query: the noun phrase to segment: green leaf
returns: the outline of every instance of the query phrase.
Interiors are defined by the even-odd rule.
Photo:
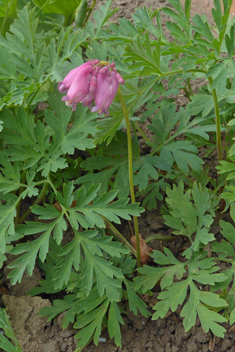
[[[148,10],[145,6],[143,7],[137,8],[136,7],[135,12],[132,16],[133,20],[135,21],[137,29],[138,28],[140,28],[145,31],[149,32],[155,36],[157,38],[159,38],[160,34],[161,34],[152,21],[152,15],[150,19],[150,15]],[[139,33],[137,32],[136,32],[135,35]]]
[[[223,193],[223,197],[224,199],[229,201],[231,203],[235,201],[235,186],[231,185],[229,185],[225,187],[226,192],[225,190]]]
[[[214,38],[214,37],[210,28],[208,24],[205,20],[204,16],[196,14],[192,19],[196,26],[192,26],[193,31],[194,30],[205,38],[210,42],[212,42]]]
[[[75,231],[75,236],[73,240],[64,246],[59,254],[60,259],[55,268],[56,270],[53,279],[55,283],[55,288],[61,288],[63,285],[68,283],[73,267],[76,271],[87,270],[86,276],[84,279],[84,284],[87,288],[86,291],[88,295],[93,281],[93,269],[95,272],[97,277],[98,289],[100,297],[103,293],[106,286],[108,296],[112,299],[113,290],[117,297],[117,292],[115,288],[111,288],[110,286],[119,287],[113,279],[113,284],[106,276],[112,277],[114,275],[118,277],[122,277],[121,272],[114,267],[112,267],[112,262],[99,259],[98,257],[103,257],[103,251],[112,256],[120,257],[122,253],[127,254],[130,250],[118,242],[111,242],[112,238],[107,236],[99,237],[98,232],[90,230],[89,231],[79,232]],[[85,260],[86,266],[84,263]]]
[[[207,189],[208,188],[203,188],[195,182],[193,186],[193,190],[184,193],[183,189],[184,187],[182,182],[180,182],[177,188],[174,184],[172,191],[169,187],[166,191],[168,196],[166,200],[171,210],[170,211],[171,215],[165,215],[164,217],[167,225],[176,229],[173,233],[178,234],[182,234],[191,238],[192,234],[195,233],[195,237],[191,249],[197,251],[199,247],[200,243],[206,244],[214,239],[214,235],[209,233],[209,228],[213,221],[212,215],[207,214],[207,212],[213,213],[213,209],[211,205],[212,200]],[[190,194],[192,191],[192,199]],[[178,204],[182,206],[179,208]]]
[[[167,291],[162,291],[158,296],[159,302],[153,307],[156,311],[153,315],[152,319],[155,320],[159,318],[159,317],[163,318],[170,308],[173,312],[177,309],[178,305],[182,305],[182,304],[186,297],[188,285],[188,280],[183,280],[185,281],[178,282],[171,286],[171,287],[167,288]],[[174,299],[171,298],[174,297]]]
[[[156,209],[157,205],[157,199],[161,201],[163,200],[163,196],[161,190],[164,191],[165,191],[168,186],[169,188],[169,184],[164,181],[164,178],[163,178],[158,181],[153,183],[148,184],[148,186],[141,192],[137,192],[137,196],[144,194],[145,196],[142,206],[145,207],[145,205],[147,205],[147,209],[150,210]]]
[[[112,338],[114,337],[115,344],[119,347],[121,347],[121,337],[120,324],[124,324],[122,317],[121,317],[119,308],[117,303],[115,302],[111,302],[110,304],[108,318],[108,330],[110,338]]]
[[[44,0],[33,0],[33,3],[40,8],[43,12],[48,13],[56,13],[61,14],[68,18],[73,15],[74,16],[76,8],[78,7],[81,2],[81,0],[71,0],[68,2],[64,2],[63,0],[59,0],[47,1],[46,4]]]
[[[211,112],[211,111],[214,107],[214,105],[213,98],[211,94],[201,94],[199,93],[191,97],[191,102],[190,102],[188,107],[190,112],[192,115],[196,115],[201,112],[202,113],[202,117],[204,117]]]
[[[235,257],[235,253],[233,245],[231,243],[224,240],[221,241],[223,242],[217,243],[219,242],[214,242],[212,245],[213,251],[218,253],[222,253],[223,256],[228,256]],[[224,225],[220,224],[221,227],[224,227],[222,226]],[[225,233],[227,232],[226,230]]]
[[[78,28],[83,26],[84,21],[86,16],[86,14],[88,10],[88,5],[87,0],[82,0],[76,9],[75,14],[75,23]]]
[[[227,50],[228,51],[229,57],[231,57],[234,51],[235,45],[234,47],[235,31],[235,24],[233,24],[230,29],[230,35],[229,37],[227,33],[225,36],[225,42]]]
[[[99,121],[99,124],[96,126],[98,130],[94,135],[96,145],[98,142],[99,144],[105,142],[103,141],[107,141],[107,145],[110,144],[121,123],[123,119],[123,115],[121,114],[117,114],[116,116],[108,118],[106,118],[103,120]]]
[[[138,269],[141,275],[134,278],[134,290],[136,291],[140,288],[142,288],[143,293],[146,293],[147,291],[152,289],[160,280],[165,273],[166,272],[166,268],[156,268],[144,265],[143,267]]]
[[[108,32],[101,29],[99,37],[100,37],[105,40],[111,41],[115,40],[116,43],[118,43],[122,44],[130,41],[130,38],[134,38],[139,33],[134,24],[125,18],[119,18],[118,21],[119,21],[119,25],[114,24],[110,22],[109,26],[110,30],[113,33],[106,33]]]
[[[25,225],[19,225],[17,229],[18,234],[30,235],[38,233],[43,232],[36,240],[30,242],[17,244],[12,250],[11,253],[15,255],[23,254],[20,256],[9,265],[9,268],[14,269],[10,272],[9,277],[13,285],[18,281],[20,282],[23,274],[27,267],[28,275],[32,275],[35,265],[37,254],[42,262],[46,259],[46,256],[49,250],[49,240],[52,232],[54,229],[54,236],[59,244],[62,239],[62,234],[63,230],[67,228],[67,226],[63,217],[63,213],[58,212],[55,220],[49,223],[42,223],[30,222]]]
[[[113,189],[118,191],[118,195],[117,195],[119,199],[125,198],[129,196],[130,190],[129,186],[128,167],[128,163],[126,159],[120,166],[117,173],[115,179],[114,185]]]
[[[121,271],[117,268],[113,266],[111,262],[97,256],[93,256],[89,250],[86,245],[83,245],[83,249],[85,257],[85,263],[81,274],[83,279],[82,280],[81,285],[83,288],[86,295],[88,295],[92,287],[93,281],[93,275],[95,275],[97,282],[97,289],[101,297],[105,292],[110,301],[119,301],[121,295],[120,293],[121,285],[118,279],[123,278]]]
[[[235,309],[234,307],[230,314],[230,322],[229,320],[231,326],[232,325],[233,325],[235,321]]]
[[[204,305],[200,304],[198,306],[198,315],[201,322],[202,327],[206,333],[210,330],[211,330],[215,336],[222,337],[223,339],[225,331],[227,330],[223,327],[217,324],[217,322],[222,323],[226,322],[228,320],[217,313],[211,310],[207,309]],[[215,297],[219,296],[215,295]],[[225,305],[223,302],[223,306]]]
[[[183,28],[190,40],[189,34],[190,36],[190,28],[189,23],[186,17],[180,2],[179,0],[169,0],[170,3],[178,13],[177,13],[170,8],[166,7],[163,7],[162,10],[166,15],[170,17],[182,28]]]
[[[61,313],[70,309],[73,307],[76,307],[77,300],[75,294],[68,294],[67,296],[66,294],[63,300],[57,299],[53,300],[53,305],[51,306],[41,308],[39,312],[40,316],[48,316],[48,318],[47,320],[49,321],[53,319],[58,315]],[[83,307],[82,311],[84,309],[84,305]]]
[[[4,16],[14,17],[16,16],[17,8],[17,0],[10,1],[8,0],[1,0],[0,15],[0,17],[6,17]]]
[[[2,118],[4,122],[4,127],[0,134],[2,139],[10,146],[5,151],[12,161],[24,161],[24,168],[32,167],[42,159],[45,155],[45,151],[49,146],[49,142],[48,129],[39,121],[35,125],[33,117],[34,116],[26,114],[25,110],[21,108],[18,109],[16,118],[7,108],[3,108],[1,119]]]
[[[15,224],[14,222],[16,214],[16,207],[18,202],[17,201],[14,203],[10,201],[10,202],[5,203],[7,204],[5,205],[0,204],[0,242],[1,244],[0,249],[0,253],[4,254],[6,249],[6,244],[8,240],[8,237],[16,235],[15,234]]]
[[[144,41],[138,34],[135,39],[131,39],[130,43],[125,47],[125,51],[123,55],[124,57],[124,62],[130,62],[135,61],[129,67],[129,69],[134,69],[138,68],[142,74],[150,75],[154,75],[162,73],[159,66],[158,68],[157,62],[159,62],[158,51],[157,44],[155,44],[155,49],[151,48],[149,37],[147,30],[144,39]]]
[[[117,11],[117,9],[113,10],[110,9],[111,5],[113,0],[109,0],[105,2],[104,5],[99,6],[99,11],[97,10],[96,9],[93,13],[94,20],[96,21],[96,37],[104,25],[107,20]]]
[[[58,169],[64,169],[69,166],[68,165],[65,158],[60,157],[61,153],[60,151],[56,151],[50,158],[48,162],[48,158],[43,158],[41,162],[41,164],[38,168],[37,171],[42,171],[41,173],[43,177],[47,177],[48,176],[50,172],[57,172]]]
[[[99,190],[99,194],[101,194],[108,191],[109,186],[111,177],[113,176],[116,171],[118,167],[116,166],[115,166],[97,173],[89,174],[89,173],[85,175],[78,178],[75,182],[75,184],[83,184],[85,183],[88,188],[92,185],[92,184],[97,183],[101,185]]]
[[[92,121],[96,118],[95,114],[87,113],[87,108],[80,107],[79,112],[75,114],[75,120],[71,128],[68,128],[72,113],[72,112],[61,99],[60,93],[55,94],[49,93],[49,102],[54,111],[46,110],[45,114],[46,116],[46,121],[48,124],[55,132],[53,136],[53,139],[58,148],[60,146],[63,153],[73,154],[75,148],[82,150],[94,148],[93,140],[90,138],[88,138],[88,134],[93,134],[97,131]]]
[[[235,177],[235,168],[233,160],[234,160],[234,156],[232,155],[229,159],[232,161],[226,161],[222,160],[220,161],[220,165],[216,166],[216,170],[217,169],[219,174],[229,173],[226,176],[226,180],[233,180]]]
[[[222,220],[220,222],[221,229],[222,228],[221,232],[226,239],[234,246],[235,246],[235,229],[233,225],[229,223]]]
[[[6,156],[2,153],[0,153],[0,162],[1,166],[0,169],[2,173],[1,175],[0,173],[0,192],[3,192],[3,194],[8,193],[14,191],[18,189],[22,186],[19,167],[17,163],[13,164],[12,164]]]
[[[4,334],[0,334],[0,348],[7,352],[22,352],[22,350],[17,340],[11,327],[9,318],[5,310],[1,308],[0,311],[0,329],[3,330]],[[11,343],[9,340],[9,339],[12,341]]]
[[[223,29],[222,28],[222,9],[221,4],[219,0],[214,0],[214,2],[215,8],[212,8],[212,14],[216,24],[219,30]]]
[[[20,42],[18,43],[23,45],[24,39],[27,44],[27,45],[30,50],[27,54],[27,58],[31,56],[32,59],[31,53],[33,53],[34,37],[36,30],[38,22],[38,18],[35,17],[35,9],[31,10],[29,8],[29,3],[28,5],[24,7],[21,11],[18,12],[18,17],[13,23],[10,28],[10,31],[15,34]],[[7,35],[7,39],[9,38]]]
[[[200,123],[201,119],[195,119],[190,122],[191,115],[190,115],[189,111],[182,109],[178,112],[176,112],[174,104],[168,103],[166,108],[160,109],[154,117],[152,125],[147,127],[154,133],[153,137],[156,142],[151,142],[152,149],[153,148],[160,151],[161,160],[163,165],[158,167],[163,170],[170,171],[175,160],[178,166],[184,173],[188,173],[188,165],[197,172],[201,169],[202,160],[199,159],[197,155],[192,155],[198,151],[189,141],[174,141],[174,139],[180,135],[186,134],[196,134],[208,139],[209,135],[205,132],[215,128],[209,125],[197,127]],[[172,129],[174,129],[174,133],[172,133]]]
[[[142,276],[138,276],[134,279],[135,283],[135,289],[138,290],[143,285],[143,293],[150,289],[159,281],[162,289],[172,285],[174,277],[175,275],[178,280],[180,280],[185,272],[185,264],[178,261],[169,250],[170,249],[164,248],[165,255],[159,251],[155,251],[150,255],[154,258],[154,262],[161,265],[165,265],[166,267],[157,268],[153,268],[146,266],[145,267],[138,269]],[[171,265],[167,267],[166,265]]]
[[[195,274],[192,276],[193,280],[205,285],[208,284],[212,286],[216,285],[215,284],[215,282],[223,282],[226,278],[226,276],[222,273],[223,274],[219,273],[213,274],[214,272],[218,270],[218,267],[213,267],[213,268],[205,270],[199,270],[201,271],[197,274]]]
[[[158,169],[158,157],[156,156],[142,156],[135,161],[133,167],[135,172],[139,171],[138,172],[136,176],[136,174],[132,175],[134,176],[134,185],[139,185],[139,189],[140,191],[146,188],[148,184],[149,178],[150,177],[157,181],[158,177],[158,173],[156,169],[157,167]]]
[[[10,53],[3,47],[1,47],[0,56],[0,80],[11,79],[16,79],[16,70],[15,66],[10,59]]]
[[[143,301],[138,295],[133,288],[131,284],[128,280],[125,279],[124,282],[126,286],[126,289],[128,300],[130,311],[131,311],[137,316],[139,310],[141,314],[147,318],[147,317],[152,314],[145,308],[147,307],[145,303]]]
[[[180,26],[173,22],[166,22],[167,28],[170,32],[172,36],[180,42],[185,42],[187,43],[189,39],[188,37],[183,30],[181,30]]]
[[[209,292],[201,291],[197,289],[195,285],[192,282],[190,285],[190,297],[188,301],[181,312],[181,316],[185,317],[183,323],[186,331],[190,330],[191,327],[195,325],[197,314],[201,322],[202,326],[206,333],[210,329],[216,336],[223,337],[226,330],[221,326],[216,323],[219,322],[226,322],[226,319],[217,313],[213,311],[206,307],[203,303],[207,304],[211,307],[226,307],[227,303],[216,294]]]
[[[189,174],[189,166],[196,172],[200,172],[202,169],[203,160],[193,153],[197,153],[197,148],[188,141],[177,141],[175,142],[167,145],[162,148],[160,156],[164,158],[172,159],[172,155],[180,170],[185,174]]]
[[[93,337],[95,345],[99,344],[98,343],[102,328],[103,320],[108,309],[109,303],[108,299],[106,299],[100,306],[87,313],[81,314],[79,316],[79,320],[74,324],[74,328],[77,329],[82,329],[75,336],[75,337],[78,341],[77,347],[79,347],[84,348],[90,340]]]
[[[56,94],[49,92],[48,94],[49,98],[48,101],[53,110],[54,111],[48,110],[45,111],[45,115],[47,124],[55,131],[56,135],[57,141],[60,141],[66,134],[68,126],[69,123],[72,115],[72,110],[68,109],[68,108],[65,103],[61,100],[61,94],[57,92]]]
[[[67,209],[68,214],[68,219],[74,228],[78,228],[77,222],[81,224],[85,228],[97,226],[97,227],[102,228],[106,226],[103,217],[107,218],[110,222],[120,223],[119,217],[127,220],[131,219],[130,215],[137,216],[145,210],[143,208],[139,207],[139,203],[128,204],[129,200],[127,198],[114,201],[115,196],[116,198],[117,192],[115,191],[110,191],[109,193],[105,193],[100,196],[97,196],[98,190],[99,192],[100,185],[92,185],[87,191],[84,187],[80,187],[76,193],[76,205],[72,208]],[[90,202],[94,202],[91,204]]]

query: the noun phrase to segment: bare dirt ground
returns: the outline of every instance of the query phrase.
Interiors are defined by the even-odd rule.
[[[205,333],[200,326],[199,322],[189,331],[185,334],[179,310],[174,313],[170,313],[166,318],[155,321],[147,320],[141,316],[137,317],[128,312],[124,318],[125,324],[122,328],[122,347],[116,347],[113,340],[109,340],[108,333],[104,330],[102,334],[103,341],[96,346],[91,344],[85,348],[84,352],[200,352],[212,351],[217,352],[235,352],[235,332],[226,324],[227,332],[224,339],[216,338],[210,333]],[[41,278],[41,272],[36,268],[32,276],[24,275],[22,283],[11,287],[9,281],[5,280],[5,288],[0,288],[0,306],[6,307],[11,319],[12,326],[24,352],[74,352],[76,348],[75,330],[71,327],[65,330],[62,329],[62,323],[63,314],[48,323],[46,318],[40,317],[37,313],[40,308],[50,305],[50,300],[40,297],[30,297],[25,295],[29,290],[37,285]],[[135,0],[131,1],[113,0],[113,8],[120,8],[112,20],[117,21],[120,16],[130,19],[135,9],[141,6],[152,7],[153,9],[168,5],[167,0]],[[152,211],[144,214],[140,221],[140,232],[147,236],[158,233],[170,233],[163,223],[158,211]],[[206,14],[212,23],[211,9],[212,0],[192,0],[192,13]],[[157,301],[158,287],[152,297],[144,297],[150,311]],[[174,255],[184,245],[183,240],[178,240],[169,245]],[[220,230],[216,222],[213,226],[213,232],[215,236]],[[158,250],[162,244],[157,241],[152,245]],[[187,102],[182,98],[176,102],[182,106]],[[127,224],[123,230],[130,236]],[[97,8],[105,1],[101,0],[97,4]],[[231,11],[235,13],[235,0]],[[4,273],[7,277],[7,268]]]

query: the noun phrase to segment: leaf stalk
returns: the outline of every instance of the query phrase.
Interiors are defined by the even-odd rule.
[[[137,257],[137,251],[135,249],[125,238],[116,228],[108,219],[101,215],[100,215],[116,236],[128,247],[133,254]]]

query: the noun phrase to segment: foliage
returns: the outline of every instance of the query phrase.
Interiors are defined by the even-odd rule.
[[[153,307],[156,311],[153,315],[153,319],[163,318],[170,308],[173,312],[178,308],[178,305],[184,305],[180,315],[185,318],[183,322],[186,332],[195,324],[197,315],[201,322],[203,329],[207,332],[210,330],[217,336],[223,337],[226,330],[216,323],[226,322],[226,319],[213,310],[222,309],[227,306],[227,302],[216,294],[210,292],[206,292],[202,287],[195,284],[205,285],[209,284],[212,288],[216,283],[218,288],[220,283],[226,280],[225,274],[221,273],[216,273],[219,268],[212,258],[207,257],[207,253],[203,247],[215,239],[213,234],[209,233],[210,227],[213,221],[214,212],[216,204],[213,200],[208,189],[203,189],[194,182],[193,188],[188,190],[184,194],[184,187],[181,181],[178,187],[174,186],[172,190],[168,188],[166,201],[168,204],[170,214],[164,216],[166,224],[174,229],[173,233],[177,235],[182,235],[189,238],[190,244],[186,250],[182,254],[185,259],[181,262],[175,258],[169,249],[165,248],[163,253],[156,251],[152,254],[155,263],[161,265],[160,267],[153,267],[145,266],[139,269],[140,275],[135,278],[135,289],[142,288],[143,294],[153,288],[159,280],[162,291],[158,296],[159,302]],[[185,304],[185,301],[189,288],[189,299]],[[179,209],[179,201],[181,205]]]
[[[2,330],[0,336],[0,347],[3,351],[10,352],[22,352],[22,350],[15,336],[10,324],[9,318],[5,310],[4,309],[0,309],[0,329]],[[11,340],[12,342],[9,341]]]
[[[11,284],[20,282],[25,271],[31,276],[36,264],[45,272],[45,279],[30,294],[52,294],[63,292],[64,298],[54,300],[53,305],[42,309],[41,314],[51,319],[64,311],[63,328],[71,323],[79,330],[76,336],[78,343],[77,351],[81,351],[93,338],[96,345],[104,326],[117,345],[121,346],[120,326],[125,312],[122,301],[126,301],[134,315],[139,312],[146,317],[151,315],[140,295],[150,292],[159,281],[161,289],[152,319],[163,318],[169,310],[174,311],[181,305],[181,315],[186,332],[194,325],[198,316],[204,331],[210,330],[217,336],[223,336],[224,328],[219,324],[229,320],[232,325],[235,320],[234,275],[234,226],[221,220],[221,233],[227,239],[218,243],[211,229],[221,196],[225,201],[234,221],[235,184],[234,101],[235,87],[234,42],[235,20],[229,17],[232,0],[223,0],[223,11],[219,0],[215,0],[215,8],[212,12],[216,26],[212,32],[205,16],[190,17],[191,0],[186,0],[183,8],[178,0],[169,0],[171,7],[154,10],[143,8],[136,9],[132,21],[120,17],[118,24],[109,20],[116,11],[111,9],[111,0],[93,11],[84,0],[74,0],[66,4],[60,0],[44,2],[37,0],[29,1],[5,1],[0,13],[0,81],[0,144],[0,267],[4,266],[8,253],[17,258],[9,264]],[[73,69],[92,59],[113,62],[125,81],[109,109],[110,116],[99,115],[80,104],[75,112],[65,105],[56,85]],[[160,207],[166,224],[174,235],[183,237],[187,243],[185,251],[176,257],[166,246],[163,253],[155,250],[151,255],[154,263],[138,268],[140,275],[136,275],[136,256],[138,264],[138,251],[127,240],[120,224],[133,219],[135,231],[138,226],[137,219],[146,207],[151,210]],[[15,345],[0,333],[0,347],[12,351],[19,351],[5,311],[0,310],[2,328]],[[220,163],[217,168],[220,179],[207,171],[206,158],[217,149]],[[218,261],[230,263],[231,267],[222,272],[208,252],[210,245]],[[161,12],[172,18],[166,24],[171,36],[169,41],[163,32]],[[202,78],[202,89],[193,93],[192,82]],[[222,160],[221,130],[226,142],[226,160]],[[187,101],[186,106],[178,108],[176,100],[182,93]],[[132,129],[132,144],[130,142],[129,121]],[[142,204],[135,201],[134,189]]]

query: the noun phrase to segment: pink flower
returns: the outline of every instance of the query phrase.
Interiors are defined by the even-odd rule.
[[[65,77],[63,81],[58,84],[58,90],[63,93],[67,93],[68,94],[61,99],[66,102],[66,104],[72,107],[73,111],[77,110],[76,109],[77,103],[81,102],[87,97],[90,92],[90,83],[92,79],[92,73],[94,69],[94,65],[100,61],[98,60],[95,60],[85,63],[69,72],[69,74]],[[94,91],[94,85],[92,82],[91,90]]]
[[[108,67],[105,67],[100,70],[97,80],[97,85],[95,99],[95,105],[91,110],[92,112],[96,111],[100,114],[107,113],[105,114],[109,115],[108,109],[115,97],[119,86],[119,83],[123,84],[125,82],[119,73],[117,73],[115,69],[111,68],[111,70],[110,71]]]
[[[61,99],[75,111],[77,106],[77,103],[82,102],[84,106],[88,106],[92,112],[96,111],[100,114],[105,113],[109,115],[108,109],[114,99],[120,84],[124,84],[124,80],[120,74],[116,71],[114,63],[110,64],[96,60],[92,60],[70,71],[63,81],[58,84],[58,90],[62,93],[68,93]],[[93,102],[95,102],[95,106],[92,107]]]
[[[89,87],[89,92],[83,100],[83,104],[84,106],[88,106],[91,110],[92,106],[92,104],[95,99],[96,88],[97,84],[97,80],[98,70],[97,71],[92,73],[94,74],[92,75]]]

